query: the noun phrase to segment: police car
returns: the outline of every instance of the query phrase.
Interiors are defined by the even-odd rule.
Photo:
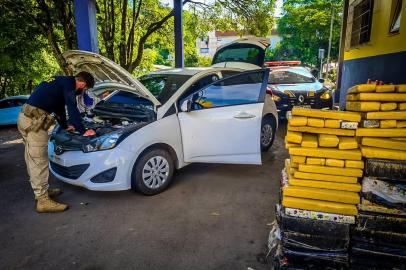
[[[332,91],[323,85],[324,80],[322,79],[317,80],[312,74],[311,70],[306,67],[300,66],[301,62],[299,61],[282,61],[278,62],[266,62],[265,65],[271,68],[268,84],[268,91],[272,91],[272,97],[277,107],[279,118],[286,118],[286,112],[292,110],[293,107],[302,107],[322,109],[331,109],[333,105]]]

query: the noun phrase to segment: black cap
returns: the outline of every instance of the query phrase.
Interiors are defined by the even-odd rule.
[[[93,75],[88,72],[84,71],[77,73],[75,77],[76,78],[80,80],[85,82],[88,88],[93,88],[95,81]]]

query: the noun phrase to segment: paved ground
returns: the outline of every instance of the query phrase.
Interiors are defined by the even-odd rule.
[[[52,178],[51,185],[60,187],[65,191],[59,200],[70,204],[69,211],[58,214],[38,214],[33,211],[33,201],[23,159],[23,147],[14,127],[0,128],[0,269],[176,269],[269,269],[261,260],[266,249],[267,235],[274,217],[274,206],[278,198],[280,172],[287,154],[283,147],[284,127],[278,131],[277,138],[271,151],[263,155],[263,166],[193,164],[177,172],[175,181],[169,189],[163,193],[152,197],[146,197],[131,191],[117,192],[94,192],[64,184]]]

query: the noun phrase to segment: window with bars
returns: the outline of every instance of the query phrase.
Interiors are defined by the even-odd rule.
[[[398,33],[400,28],[401,15],[402,7],[402,0],[395,0],[396,3],[394,7],[394,11],[392,13],[390,28],[389,32],[392,33]]]
[[[349,13],[347,26],[346,41],[346,51],[353,47],[366,43],[370,41],[371,30],[372,26],[372,20],[374,4],[374,0],[356,0],[349,6]]]

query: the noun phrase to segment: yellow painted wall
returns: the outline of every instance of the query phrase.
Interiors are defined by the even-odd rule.
[[[392,0],[374,0],[374,9],[373,13],[371,34],[370,41],[356,47],[351,47],[350,50],[344,53],[344,60],[348,60],[380,55],[399,52],[406,51],[406,0],[403,0],[401,22],[399,33],[394,34],[390,34],[389,31],[391,19],[392,4]]]

